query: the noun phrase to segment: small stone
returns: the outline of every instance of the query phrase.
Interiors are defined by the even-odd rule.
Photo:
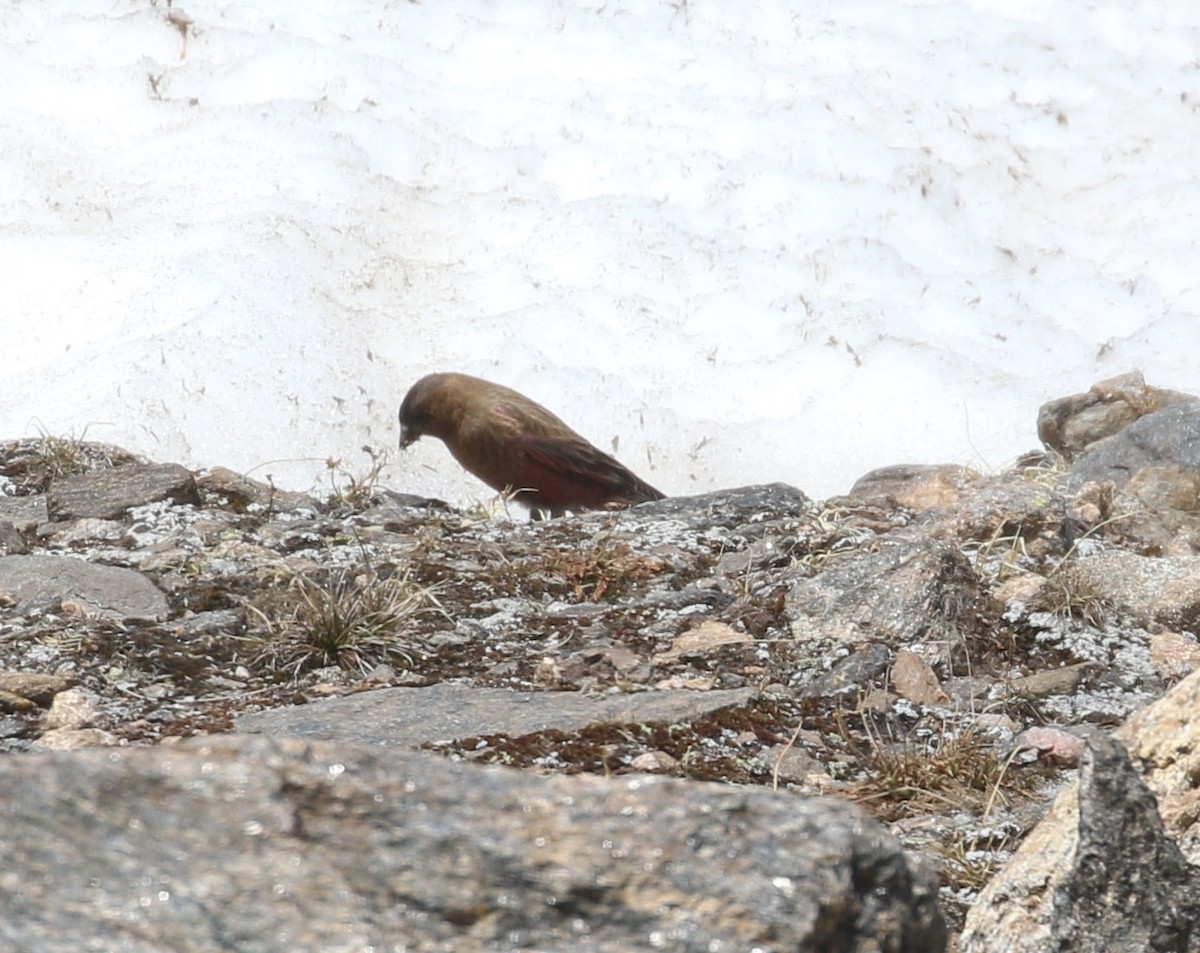
[[[364,677],[364,682],[389,683],[395,678],[395,671],[393,667],[386,663],[379,663],[372,668]]]
[[[111,733],[95,728],[60,728],[47,731],[32,743],[36,747],[57,750],[69,750],[105,746],[114,746],[123,743]]]
[[[994,596],[1002,605],[1009,606],[1018,603],[1026,606],[1031,605],[1045,583],[1044,577],[1030,573],[1012,577],[1000,585],[994,592]]]
[[[68,677],[28,672],[0,672],[0,692],[5,692],[22,697],[42,707],[48,706],[55,695],[71,687],[75,682]]]
[[[999,733],[1015,737],[1020,727],[1015,720],[1005,713],[985,713],[974,715],[974,722],[980,730]]]
[[[602,658],[610,664],[616,672],[626,673],[636,668],[643,662],[643,658],[624,645],[611,645],[601,649]]]
[[[26,711],[37,707],[31,700],[19,694],[0,689],[0,710],[11,712]]]
[[[949,676],[942,684],[943,690],[965,710],[976,710],[983,707],[975,703],[987,698],[995,687],[995,680],[989,676],[977,675]]]
[[[864,475],[855,482],[848,495],[852,500],[861,501],[890,498],[899,506],[918,512],[940,509],[950,505],[958,500],[963,486],[979,476],[964,466],[945,464],[941,465],[899,465],[876,469]]]
[[[883,689],[873,689],[861,701],[858,706],[859,712],[884,715],[890,712],[897,696]]]
[[[1088,481],[1082,485],[1075,495],[1071,503],[1071,510],[1084,525],[1093,526],[1103,519],[1107,519],[1112,514],[1114,491],[1113,483],[1106,481]]]
[[[727,624],[714,621],[705,621],[695,628],[683,633],[675,638],[669,650],[654,657],[654,662],[658,663],[686,656],[704,656],[715,650],[732,645],[752,643],[753,639],[749,634],[737,631]]]
[[[1084,751],[1084,741],[1077,736],[1061,729],[1046,727],[1032,727],[1021,733],[1014,741],[1014,748],[1031,748],[1037,751],[1041,760],[1067,767],[1076,767]]]
[[[719,710],[748,704],[756,693],[749,689],[665,692],[613,692],[597,698],[578,692],[523,692],[445,682],[420,688],[385,688],[243,715],[235,720],[236,730],[393,746],[418,745],[433,741],[496,734],[518,736],[552,728],[569,731],[596,724],[673,724],[700,718]]]
[[[48,520],[46,500],[44,493],[32,496],[12,497],[0,497],[0,519],[10,522],[18,533],[31,533]],[[9,550],[14,553],[20,550]]]
[[[550,688],[556,688],[562,683],[563,679],[562,669],[557,660],[551,657],[543,657],[534,668],[533,677],[534,682]]]
[[[1200,623],[1200,556],[1150,557],[1126,550],[1114,549],[1081,559],[1068,561],[1059,575],[1062,587],[1069,593],[1084,593],[1086,598],[1098,599],[1126,610],[1135,620],[1144,625],[1154,622],[1177,629],[1189,629]]]
[[[746,549],[726,553],[719,558],[713,570],[717,576],[728,577],[734,581],[733,591],[745,586],[750,574],[757,572],[775,565],[785,564],[790,560],[779,539],[767,538],[756,540]]]
[[[84,688],[71,688],[56,695],[46,716],[45,725],[47,729],[78,729],[90,727],[101,714],[100,701],[98,696]]]
[[[828,775],[823,764],[801,748],[780,745],[765,751],[759,760],[761,766],[781,782],[796,784],[813,784],[815,778],[822,776],[828,779]]]
[[[10,739],[23,737],[29,733],[31,727],[29,722],[19,717],[9,715],[0,717],[0,739]]]
[[[1200,667],[1200,648],[1195,639],[1174,631],[1160,633],[1151,637],[1149,647],[1151,662],[1158,674],[1166,681],[1177,681],[1185,677]]]
[[[241,680],[233,679],[218,675],[210,675],[205,680],[205,685],[212,689],[220,691],[237,691],[245,688],[245,681]]]
[[[804,697],[828,697],[852,694],[857,695],[871,687],[884,676],[894,659],[894,653],[881,643],[870,643],[841,659],[804,689]]]
[[[5,519],[0,519],[0,555],[15,554],[23,554],[28,552],[28,545],[12,521]]]
[[[127,526],[122,521],[93,518],[81,518],[72,522],[53,524],[54,530],[49,539],[54,546],[66,548],[99,542],[112,542],[122,539],[127,533]]]
[[[274,510],[317,509],[315,500],[309,495],[280,489],[269,484],[254,480],[223,467],[215,467],[197,474],[196,485],[206,496],[214,497],[225,506],[240,513],[251,506]]]
[[[961,549],[935,539],[922,538],[882,540],[877,548],[868,548],[836,560],[816,576],[794,575],[785,596],[784,607],[793,636],[800,642],[817,641],[840,642],[854,649],[872,641],[894,646],[906,645],[925,636],[933,627],[948,636],[955,632],[966,609],[980,600],[979,578]]]
[[[1088,392],[1050,401],[1040,408],[1037,421],[1038,434],[1044,445],[1070,459],[1101,441],[1121,431],[1140,418],[1175,403],[1194,403],[1195,397],[1146,385],[1141,371],[1133,371],[1095,383]]]
[[[679,764],[678,760],[666,752],[658,750],[653,750],[637,755],[630,763],[630,767],[637,771],[649,773],[669,773],[675,771]]]
[[[1200,404],[1194,396],[1186,395],[1186,402],[1164,405],[1159,409],[1138,417],[1117,433],[1089,445],[1084,453],[1074,461],[1066,476],[1068,486],[1080,486],[1087,481],[1112,482],[1119,491],[1145,467],[1160,467],[1176,465],[1187,471],[1195,471],[1200,460],[1200,447],[1197,443],[1197,434],[1200,429]]]
[[[678,690],[709,691],[716,687],[716,679],[704,677],[694,677],[690,678],[677,675],[661,680],[653,685],[658,690]]]
[[[892,669],[892,686],[900,696],[918,704],[937,705],[946,705],[950,703],[950,698],[943,690],[931,666],[918,654],[906,648],[897,649]]]
[[[1089,678],[1093,677],[1103,669],[1101,665],[1091,662],[1084,662],[1055,669],[1047,670],[1012,680],[1008,686],[1011,693],[1036,698],[1058,695],[1071,694]]]

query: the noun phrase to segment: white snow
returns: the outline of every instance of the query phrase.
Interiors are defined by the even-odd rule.
[[[136,0],[0,1],[0,437],[82,434],[193,467],[226,465],[298,490],[327,485],[326,458],[365,472],[364,444],[391,451],[387,486],[462,502],[489,495],[433,440],[398,454],[395,410],[409,383],[433,369],[473,372],[527,392],[669,494],[782,479],[820,497],[843,491],[869,468],[900,462],[958,462],[994,469],[1034,446],[1037,405],[1136,366],[1155,384],[1200,392],[1200,6],[1185,3],[866,0],[674,0],[464,0],[223,3]]]

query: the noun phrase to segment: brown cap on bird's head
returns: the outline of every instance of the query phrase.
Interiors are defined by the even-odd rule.
[[[435,394],[447,375],[441,374],[431,374],[422,378],[410,388],[401,405],[399,412],[399,420],[401,428],[399,446],[405,449],[424,435],[431,414],[431,404],[435,398]]]

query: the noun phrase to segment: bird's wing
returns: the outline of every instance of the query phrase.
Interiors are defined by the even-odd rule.
[[[595,447],[549,411],[534,402],[520,398],[516,401],[496,400],[490,408],[491,424],[506,433],[505,443],[516,447],[519,462],[513,461],[516,470],[507,474],[506,479],[514,488],[531,490],[527,498],[536,505],[572,507],[599,507],[613,502],[629,504],[664,498],[662,493],[642,480],[612,457]]]
[[[492,418],[514,434],[525,434],[570,435],[578,437],[570,427],[550,411],[533,401],[514,394],[515,399],[499,399],[493,402],[490,408]]]
[[[612,501],[630,503],[663,498],[663,494],[638,477],[618,461],[581,438],[534,435],[526,435],[521,438],[521,448],[531,467],[529,484],[551,497],[557,496],[556,487],[569,486],[574,494],[590,496],[593,506]],[[580,494],[585,486],[591,492]]]

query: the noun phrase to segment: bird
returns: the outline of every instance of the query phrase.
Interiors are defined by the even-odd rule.
[[[530,507],[534,520],[546,514],[557,518],[569,511],[625,506],[665,498],[664,494],[585,439],[543,406],[508,387],[461,373],[444,372],[425,375],[410,387],[399,409],[400,448],[406,448],[425,435],[442,439],[452,455],[466,470],[497,491],[513,493],[516,499]]]

